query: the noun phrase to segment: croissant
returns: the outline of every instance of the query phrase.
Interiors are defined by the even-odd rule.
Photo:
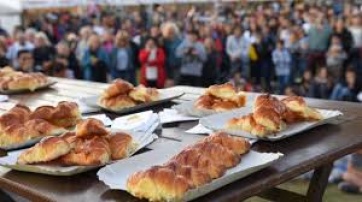
[[[177,155],[171,159],[171,161],[175,161],[179,163],[181,165],[186,165],[194,167],[196,169],[202,170],[210,176],[210,178],[215,179],[221,177],[224,173],[227,167],[223,165],[218,162],[217,163],[213,162],[210,156],[205,155],[201,153],[199,149],[190,148],[185,150],[184,150]]]
[[[155,101],[159,99],[159,92],[154,88],[146,88],[145,86],[141,85],[139,85],[139,86],[130,91],[129,95],[133,100],[141,102],[148,102]]]
[[[44,74],[40,73],[25,73],[19,72],[12,70],[10,67],[5,69],[1,70],[0,75],[0,88],[3,90],[15,90],[28,89],[32,91],[41,86],[48,83],[48,79],[47,78]]]
[[[241,137],[235,137],[231,136],[224,132],[217,132],[203,139],[201,142],[208,142],[212,143],[219,144],[224,147],[232,151],[237,154],[241,155],[244,154],[249,151],[251,146],[249,142],[245,139]]]
[[[107,136],[109,133],[104,126],[104,124],[99,120],[91,118],[84,120],[77,124],[76,129],[76,136],[79,137],[84,137],[91,136],[89,137],[98,136]]]
[[[208,183],[212,180],[208,174],[203,171],[199,169],[197,169],[191,166],[186,165],[182,165],[176,161],[169,161],[171,162],[167,162],[164,166],[165,167],[172,170],[177,174],[175,175],[180,175],[184,177],[187,180],[190,187],[191,188],[195,188],[203,185]]]
[[[232,84],[230,83],[224,83],[226,84],[217,85],[213,85],[206,89],[205,94],[207,95],[211,95],[218,98],[225,100],[233,100],[236,94],[237,94],[236,90]]]
[[[85,139],[78,141],[76,141],[76,145],[74,147],[70,152],[63,156],[59,160],[62,165],[71,166],[77,165],[78,166],[93,166],[104,165],[109,162],[111,158],[109,145],[106,139],[102,137],[95,136],[91,139]]]
[[[99,103],[102,107],[116,111],[126,108],[132,107],[136,106],[136,102],[133,100],[127,95],[119,95],[114,97],[108,98],[102,98],[102,96],[99,100]]]
[[[120,79],[115,79],[112,84],[103,92],[102,97],[103,98],[110,98],[119,95],[127,95],[134,87],[132,84],[124,80]]]
[[[16,105],[16,106],[9,110],[10,111],[0,116],[0,131],[3,131],[7,126],[21,124],[28,120],[29,120],[30,109],[28,107],[20,105]]]
[[[197,143],[186,148],[165,164],[161,166],[154,166],[144,171],[140,171],[133,174],[127,179],[127,191],[134,196],[141,198],[145,198],[151,201],[182,201],[187,191],[209,183],[213,179],[221,177],[228,168],[235,166],[240,162],[240,154],[247,152],[250,148],[243,138],[234,138],[224,133],[216,133],[202,140]]]
[[[287,109],[287,113],[285,114],[284,118],[288,123],[292,123],[300,121],[307,121],[320,120],[323,118],[320,113],[316,110],[309,107],[307,105],[305,101],[302,97],[298,96],[290,96],[283,99],[282,98],[282,102],[286,105]]]
[[[56,159],[68,153],[71,149],[69,144],[61,138],[59,137],[49,137],[43,139],[33,147],[21,153],[17,160],[18,164],[32,164],[46,162]]]
[[[237,91],[233,85],[229,83],[218,85],[213,85],[208,88],[203,95],[198,98],[194,104],[195,109],[206,109],[213,110],[217,112],[222,112],[227,111],[241,107],[245,106],[246,102],[246,96],[244,92],[237,92]]]
[[[151,201],[180,201],[188,189],[190,189],[190,186],[187,180],[181,175],[177,175],[174,171],[169,168],[160,166],[155,166],[145,171],[138,172],[132,175],[127,181],[127,190],[134,196],[141,198],[145,198]]]
[[[270,132],[266,127],[257,123],[254,118],[253,113],[237,118],[230,119],[227,123],[226,126],[227,129],[240,130],[242,130],[250,133],[257,136],[263,137],[269,134]]]
[[[60,136],[58,136],[69,143],[72,149],[75,147],[78,141],[82,141],[78,138],[77,139],[76,133],[73,131],[69,132],[69,131],[64,133]]]
[[[122,159],[128,156],[134,152],[136,148],[137,144],[133,143],[133,138],[129,135],[125,133],[119,132],[118,132],[108,138],[108,140],[111,152],[111,156],[112,160],[117,160]]]
[[[77,104],[78,103],[73,102],[69,102],[63,101],[64,102],[59,102],[57,106],[52,114],[52,116],[51,120],[49,120],[52,124],[63,127],[67,128],[72,127],[76,125],[78,120],[81,118],[81,113]]]

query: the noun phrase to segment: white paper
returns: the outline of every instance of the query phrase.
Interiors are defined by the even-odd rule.
[[[178,112],[177,110],[173,109],[164,109],[163,111],[159,112],[159,115],[160,121],[162,124],[171,123],[177,122],[186,121],[198,120],[199,118],[186,115]]]
[[[8,101],[9,97],[8,95],[0,95],[0,102],[3,102]]]
[[[82,98],[74,101],[77,103],[82,114],[86,114],[90,113],[99,112],[100,110],[101,109],[97,106],[90,106],[86,104],[83,100],[88,98]]]
[[[7,156],[0,158],[0,165],[16,170],[20,171],[29,172],[40,173],[49,175],[62,176],[68,176],[84,172],[100,167],[101,166],[71,166],[67,167],[48,165],[20,165],[16,164],[18,156],[25,150],[17,150],[19,151],[9,152]],[[128,134],[132,136],[134,141],[138,146],[136,150],[135,150],[133,154],[145,147],[154,141],[158,136],[154,134],[148,133],[133,132]],[[118,160],[121,161],[128,158]],[[114,163],[113,161],[109,163]]]
[[[185,133],[196,134],[208,134],[213,132],[213,130],[211,130],[200,124],[199,124],[194,127],[184,132],[187,132]]]
[[[111,126],[113,122],[112,121],[111,119],[104,114],[95,114],[97,115],[93,115],[83,116],[83,119],[92,118],[102,121],[102,123],[106,126]]]
[[[111,127],[113,129],[118,129],[130,131],[147,131],[154,123],[158,121],[158,115],[154,113],[151,111],[146,111],[144,112],[138,113],[119,117],[114,120],[113,123]]]
[[[215,131],[224,131],[233,135],[247,137],[245,138],[260,139],[274,141],[286,138],[287,137],[295,135],[301,132],[315,127],[321,125],[329,123],[329,124],[333,124],[339,117],[344,114],[339,111],[318,109],[324,118],[323,120],[311,122],[303,122],[291,124],[288,124],[286,129],[282,131],[272,135],[265,137],[258,137],[251,134],[245,131],[240,130],[236,130],[226,129],[225,126],[228,121],[233,118],[240,117],[248,114],[252,112],[252,108],[245,108],[237,110],[213,115],[200,119],[199,123],[208,129]]]
[[[158,75],[158,71],[157,67],[153,66],[147,66],[146,71],[146,79],[149,80],[157,80]]]
[[[156,165],[161,165],[169,160],[173,156],[180,152],[184,148],[178,147],[166,148],[147,152],[130,158],[125,161],[121,161],[111,165],[109,165],[99,170],[97,174],[99,179],[102,181],[112,189],[121,190],[126,190],[126,184],[127,180],[133,173],[144,170]],[[281,157],[283,155],[279,153],[259,153],[251,150],[249,153],[244,155],[240,163],[234,168],[227,170],[224,176],[196,189],[188,191],[185,196],[184,200],[191,200],[215,190],[223,186],[246,176],[261,169],[266,167]]]

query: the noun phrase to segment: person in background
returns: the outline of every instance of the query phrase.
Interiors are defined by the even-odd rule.
[[[82,66],[83,76],[84,79],[90,81],[103,82],[107,82],[107,73],[109,65],[109,60],[108,56],[101,46],[101,42],[99,36],[95,34],[93,34],[89,39],[88,44],[88,48],[85,52],[82,62]]]
[[[5,67],[9,65],[9,61],[6,57],[7,48],[6,41],[5,37],[4,37],[0,35],[0,68]]]
[[[264,51],[261,36],[259,33],[255,33],[253,42],[250,46],[249,50],[249,54],[250,60],[249,58],[250,64],[250,77],[253,84],[255,88],[260,89],[261,89],[261,85],[260,87],[261,82],[262,70],[262,61],[264,60],[263,56]]]
[[[219,52],[216,51],[215,46],[214,40],[210,37],[204,40],[204,44],[206,53],[207,54],[207,58],[202,71],[202,86],[207,87],[217,82],[218,74],[220,67],[218,66],[218,62],[221,56],[220,56]]]
[[[326,23],[322,20],[324,19],[321,13],[318,13],[315,20],[308,32],[308,41],[309,49],[308,64],[308,68],[311,68],[313,73],[317,72],[316,71],[317,66],[324,66],[325,64],[325,53],[328,48],[328,44],[332,31],[331,27]]]
[[[134,84],[136,84],[136,69],[137,67],[134,61],[138,59],[138,54],[134,47],[131,45],[129,36],[127,32],[123,30],[122,30],[117,33],[117,34],[115,38],[115,46],[112,51],[110,57],[111,65],[110,67],[112,79],[121,78],[130,82]]]
[[[351,33],[345,26],[345,24],[343,18],[338,18],[335,23],[334,28],[333,26],[333,31],[332,35],[334,36],[338,36],[338,37],[340,40],[343,50],[348,54],[353,46],[354,41]],[[333,37],[331,37],[331,39],[330,43],[332,43]]]
[[[252,92],[253,91],[253,87],[252,84],[242,77],[241,73],[240,71],[236,71],[231,74],[232,75],[230,80],[228,81],[239,90],[248,92]]]
[[[34,60],[32,52],[28,50],[20,50],[18,53],[17,59],[18,69],[19,71],[27,73],[32,72],[34,72]]]
[[[166,80],[165,61],[165,54],[163,50],[164,49],[159,48],[157,42],[155,38],[150,38],[146,40],[145,47],[145,48],[140,51],[139,56],[139,60],[141,64],[141,66],[140,83],[146,86],[151,87],[160,88],[164,88],[165,80]]]
[[[344,50],[340,39],[337,35],[333,35],[331,39],[331,43],[330,46],[326,55],[326,62],[327,68],[333,78],[338,80],[341,79],[342,68],[345,60],[347,59],[347,54],[345,50]]]
[[[175,80],[178,80],[178,70],[180,66],[180,62],[177,56],[176,55],[176,50],[182,41],[180,37],[180,33],[178,28],[177,25],[171,22],[166,22],[161,26],[161,30],[164,41],[164,48],[166,56],[166,68],[167,78],[165,84],[166,88],[174,85],[175,84]]]
[[[102,37],[101,39],[102,43],[102,47],[108,55],[109,54],[111,53],[113,49],[114,41],[113,36],[110,30],[106,30],[101,37]]]
[[[261,61],[261,76],[262,82],[261,80],[262,87],[265,91],[270,92],[271,88],[271,84],[272,76],[274,71],[274,67],[272,59],[272,53],[274,49],[275,37],[270,31],[270,27],[266,26],[262,28],[262,35],[261,44],[262,48],[261,55],[262,60]]]
[[[201,86],[202,82],[201,83],[202,71],[203,67],[207,57],[205,50],[204,45],[198,41],[198,33],[196,30],[192,30],[187,33],[186,39],[179,45],[176,51],[176,55],[181,59],[180,76],[180,84],[183,85]]]
[[[77,45],[76,52],[75,53],[78,60],[78,61],[82,61],[85,52],[88,47],[88,40],[92,33],[92,31],[90,27],[89,26],[85,26],[81,28],[79,32],[80,40],[79,40]]]
[[[311,86],[309,92],[307,96],[310,97],[322,99],[328,99],[333,89],[333,84],[332,80],[329,75],[328,72],[327,68],[323,66],[318,69],[317,72],[316,76],[315,76]]]
[[[240,27],[235,27],[233,31],[233,34],[228,36],[226,43],[226,51],[229,57],[231,67],[230,65],[231,72],[232,71],[237,71],[235,70],[242,71],[242,52],[244,51],[243,49],[245,45],[244,37],[242,35],[242,31]]]
[[[37,43],[36,42],[36,38],[37,32],[34,28],[29,28],[25,30],[25,37],[27,41],[33,44]]]
[[[345,73],[345,77],[344,81],[337,83],[333,89],[332,93],[330,97],[331,100],[346,101],[357,102],[357,97],[358,93],[362,90],[362,88],[361,84],[358,79],[356,73],[353,68],[348,68]]]
[[[350,32],[352,36],[353,40],[353,49],[358,49],[362,48],[362,25],[361,16],[360,14],[356,14],[352,16],[351,24],[348,29]]]
[[[35,36],[35,47],[33,51],[33,57],[35,61],[35,67],[37,71],[47,72],[51,68],[51,64],[54,58],[55,52],[54,48],[51,45],[46,35],[42,32],[38,32]]]
[[[284,46],[284,42],[280,40],[277,42],[276,49],[273,51],[272,56],[273,61],[275,68],[275,70],[279,86],[279,93],[281,94],[284,92],[285,88],[288,84],[290,76],[291,70],[291,56],[289,52]]]
[[[7,57],[11,62],[14,68],[18,68],[18,64],[17,62],[18,56],[18,52],[22,50],[26,50],[30,52],[34,49],[34,45],[28,41],[27,41],[23,32],[17,32],[16,36],[15,37],[16,40],[9,48],[6,55]]]
[[[299,90],[298,90],[301,95],[301,96],[305,96],[309,95],[309,93],[313,78],[311,70],[307,69],[306,69],[303,74],[301,82],[299,86]]]
[[[57,44],[56,49],[55,62],[54,60],[53,72],[54,76],[69,78],[75,78],[80,79],[82,78],[82,74],[81,69],[75,55],[70,49],[68,43],[64,42],[61,42]]]

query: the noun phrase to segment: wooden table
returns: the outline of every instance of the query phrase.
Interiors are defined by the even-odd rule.
[[[278,142],[258,142],[251,149],[264,152],[281,152],[286,155],[269,167],[245,178],[237,181],[196,200],[199,201],[240,201],[256,195],[269,199],[279,201],[321,201],[332,166],[333,161],[362,148],[362,105],[354,103],[338,102],[308,99],[308,103],[312,106],[327,109],[339,109],[345,114],[338,125],[325,125]],[[139,201],[125,192],[111,190],[96,178],[96,170],[70,177],[58,177],[14,171],[4,168],[0,168],[0,188],[10,191],[34,201]],[[75,100],[82,96],[99,94],[107,85],[73,80],[57,79],[58,83],[51,89],[32,94],[11,96],[11,102],[22,102],[34,107],[46,104],[53,104],[62,100]],[[182,132],[198,124],[196,121],[180,124],[169,124],[160,131],[160,138],[148,148],[155,149],[179,142],[191,143],[202,137],[202,135],[193,135]],[[306,197],[280,189],[274,188],[277,186],[311,170],[315,171],[308,190]],[[196,98],[203,92],[201,88],[184,87],[178,86],[172,90],[185,92],[186,95],[175,101],[180,102]],[[112,117],[116,117],[113,113]]]

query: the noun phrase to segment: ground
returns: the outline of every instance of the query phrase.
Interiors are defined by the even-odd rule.
[[[340,191],[337,187],[337,185],[330,184],[327,189],[324,196],[323,201],[324,202],[362,202],[362,195],[347,194],[343,192]],[[284,184],[279,187],[285,189],[292,191],[303,194],[305,194],[308,186],[308,181],[302,180],[294,180],[292,181]],[[253,197],[245,201],[248,202],[266,202],[268,201],[257,197]]]

